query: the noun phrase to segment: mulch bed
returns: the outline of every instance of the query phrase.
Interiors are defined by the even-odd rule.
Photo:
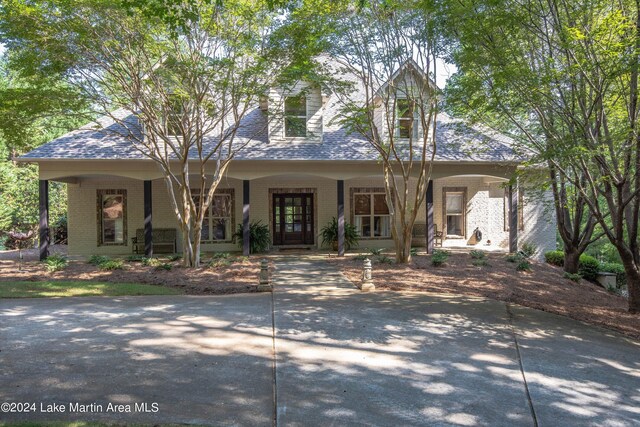
[[[469,253],[452,253],[445,266],[433,267],[430,262],[430,256],[416,256],[410,265],[398,265],[374,262],[373,278],[377,289],[396,291],[416,291],[453,294],[483,297],[521,305],[565,316],[582,321],[612,329],[634,338],[640,339],[640,314],[632,314],[627,311],[628,304],[625,298],[609,292],[597,285],[583,280],[578,284],[563,277],[563,269],[542,263],[532,262],[532,272],[517,272],[514,264],[506,261],[505,254],[495,253],[487,253],[487,260],[491,266],[479,267],[473,266]],[[336,264],[350,280],[357,284],[360,280],[362,272],[362,261],[349,256],[344,258],[331,258],[330,262]]]
[[[169,271],[149,266],[145,266],[138,262],[125,262],[123,270],[104,271],[95,266],[82,261],[70,261],[68,266],[64,270],[51,273],[46,271],[42,263],[35,261],[27,261],[23,263],[21,272],[18,268],[18,262],[14,260],[0,259],[0,284],[4,281],[80,280],[109,282],[114,283],[139,283],[166,286],[183,290],[187,294],[197,295],[257,292],[258,276],[260,263],[258,259],[249,258],[248,260],[237,260],[229,264],[215,267],[203,266],[196,269],[184,268],[180,266],[180,261],[171,262],[173,268]]]

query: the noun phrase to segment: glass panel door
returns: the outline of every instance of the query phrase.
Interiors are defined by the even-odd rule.
[[[314,240],[313,223],[313,194],[277,194],[273,196],[273,217],[274,245],[288,245],[313,244]]]

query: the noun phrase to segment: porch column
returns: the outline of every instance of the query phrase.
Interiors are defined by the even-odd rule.
[[[337,193],[338,235],[338,256],[344,256],[345,250],[345,231],[344,208],[344,180],[337,180]]]
[[[144,249],[145,257],[150,258],[153,256],[152,228],[152,180],[145,180],[144,183],[144,239],[145,237],[144,245]]]
[[[48,180],[39,180],[39,258],[41,261],[45,259],[49,256],[50,233],[49,226],[49,185]]]
[[[513,253],[518,251],[518,190],[517,183],[509,185],[509,252]]]
[[[426,250],[428,254],[433,253],[434,247],[435,230],[434,225],[434,216],[433,193],[433,180],[429,180],[426,195],[425,206],[426,204]]]
[[[243,180],[243,256],[249,256],[250,252],[250,216],[249,218],[250,210],[250,180]]]

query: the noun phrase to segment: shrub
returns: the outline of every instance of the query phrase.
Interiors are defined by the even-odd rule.
[[[564,277],[574,282],[579,283],[582,278],[582,276],[578,273],[571,273],[565,272],[564,275]]]
[[[231,263],[230,261],[226,259],[218,258],[219,259],[214,259],[210,262],[208,266],[213,269],[216,269],[222,267],[226,267],[232,264]]]
[[[368,255],[361,254],[356,256],[353,259],[355,260],[362,261],[368,258]]]
[[[377,257],[377,261],[382,264],[392,264],[393,262],[393,260],[389,257],[385,255],[384,255]]]
[[[372,249],[368,249],[371,254],[375,256],[380,256],[382,254],[383,250],[382,248],[376,248]]]
[[[91,255],[87,262],[90,264],[96,265],[97,266],[101,264],[109,261],[111,259],[107,256],[101,255]]]
[[[521,251],[520,252],[525,256],[523,257],[529,258],[533,256],[537,251],[537,247],[533,244],[526,242],[524,242],[521,247]]]
[[[545,260],[547,263],[553,265],[562,267],[564,263],[564,252],[560,250],[552,250],[554,251],[549,251],[544,254]]]
[[[518,271],[530,271],[531,269],[531,264],[528,259],[524,258],[519,258],[521,259],[517,262],[516,269]]]
[[[338,241],[338,223],[336,217],[333,217],[330,222],[321,229],[320,234],[322,238],[322,246],[327,247],[334,247]],[[358,241],[359,235],[357,229],[354,225],[345,222],[345,239],[344,241],[345,251],[358,246],[359,242]]]
[[[161,264],[155,267],[158,270],[163,270],[170,271],[172,268],[173,267],[172,264],[168,263],[161,263]]]
[[[516,254],[508,254],[506,257],[506,261],[512,263],[516,263],[520,262],[523,258],[523,256],[519,254],[515,253]]]
[[[231,255],[227,252],[217,252],[212,255],[212,259],[228,259],[230,256]]]
[[[266,252],[269,248],[271,238],[269,228],[266,224],[262,224],[260,220],[256,222],[252,222],[249,227],[250,241],[250,253]],[[238,224],[237,230],[234,235],[240,247],[243,247],[243,224]]]
[[[484,251],[480,250],[471,250],[470,253],[471,258],[478,260],[482,260],[486,258],[486,254]]]
[[[155,267],[159,267],[162,263],[162,261],[157,258],[148,258],[144,257],[143,259],[142,257],[142,265],[146,266]]]
[[[43,262],[45,265],[45,269],[49,272],[54,272],[63,270],[68,264],[66,257],[58,254],[54,254],[47,257]]]
[[[125,263],[121,260],[108,260],[104,262],[97,265],[100,270],[108,270],[110,271],[115,270],[119,270],[123,269]]]
[[[411,248],[410,250],[410,254],[413,258],[413,256],[417,256],[418,252],[418,249],[416,248]]]
[[[182,259],[182,255],[177,254],[173,254],[173,255],[168,256],[168,260],[172,262],[175,261],[181,260]]]
[[[612,273],[616,274],[616,285],[618,289],[623,288],[626,284],[626,274],[623,265],[618,263],[612,263],[609,262],[600,264],[600,271]]]
[[[445,250],[435,250],[432,255],[431,258],[431,262],[433,266],[437,267],[441,266],[445,264],[451,253]]]
[[[581,276],[587,280],[592,281],[596,281],[598,273],[600,269],[600,262],[595,258],[586,254],[582,254],[579,259],[579,267],[578,271]]]
[[[486,259],[475,259],[472,261],[472,265],[478,267],[489,267],[490,265]]]
[[[130,255],[125,258],[126,261],[129,262],[142,262],[144,258],[144,256],[135,254],[134,255]]]

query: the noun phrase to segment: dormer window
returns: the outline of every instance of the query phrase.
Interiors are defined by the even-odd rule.
[[[166,135],[169,136],[183,136],[181,125],[182,119],[183,119],[184,111],[182,100],[176,97],[170,97],[170,104],[165,112],[164,122]]]
[[[306,97],[301,95],[299,96],[290,96],[286,98],[284,107],[285,111],[285,137],[307,137],[307,114]]]
[[[409,139],[410,137],[417,138],[418,134],[418,120],[417,109],[415,106],[415,102],[405,99],[396,99],[396,137]]]

